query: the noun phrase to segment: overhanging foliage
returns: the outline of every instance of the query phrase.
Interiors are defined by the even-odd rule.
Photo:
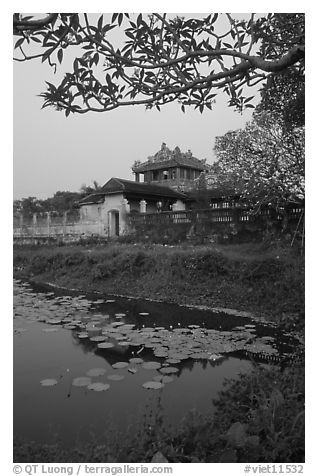
[[[14,34],[19,35],[15,47],[19,53],[15,59],[21,61],[37,58],[47,61],[54,67],[63,62],[65,50],[73,47],[74,59],[71,70],[67,72],[59,86],[47,82],[47,91],[41,94],[44,99],[44,107],[53,106],[67,115],[71,113],[102,112],[125,106],[142,104],[149,108],[160,106],[178,100],[183,111],[191,104],[202,112],[205,108],[211,109],[219,90],[229,95],[229,105],[241,111],[246,107],[253,107],[251,103],[253,96],[247,97],[245,89],[258,83],[264,86],[271,76],[292,67],[303,74],[304,62],[304,14],[269,14],[262,17],[251,14],[249,19],[238,20],[229,14],[212,13],[200,18],[173,17],[168,14],[138,14],[118,13],[101,15],[98,20],[87,14],[69,13],[45,14],[36,17],[14,14]],[[34,55],[34,47],[39,49]]]

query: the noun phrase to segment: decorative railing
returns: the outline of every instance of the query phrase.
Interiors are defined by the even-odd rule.
[[[264,208],[258,211],[257,213],[250,209],[237,207],[215,208],[193,210],[177,211],[168,211],[153,213],[130,213],[129,218],[131,225],[135,226],[159,224],[165,225],[173,223],[196,223],[194,222],[227,223],[256,222],[281,221],[285,218],[289,221],[299,220],[303,213],[304,208],[301,204],[286,208],[284,211],[278,212],[271,208]]]

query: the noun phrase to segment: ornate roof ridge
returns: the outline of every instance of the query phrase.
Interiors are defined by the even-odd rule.
[[[161,149],[152,156],[148,157],[148,158],[145,162],[137,161],[132,166],[133,173],[134,172],[142,171],[145,167],[148,171],[152,166],[155,167],[170,162],[186,166],[199,166],[200,169],[204,169],[207,167],[206,163],[206,159],[201,160],[193,156],[191,150],[182,153],[178,145],[172,150],[167,147],[165,143],[162,143]]]

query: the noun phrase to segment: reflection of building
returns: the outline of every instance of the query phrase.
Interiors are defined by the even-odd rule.
[[[193,157],[191,150],[183,154],[177,146],[172,152],[163,142],[160,150],[153,156],[148,158],[147,162],[139,163],[135,163],[132,169],[135,174],[136,181],[139,182],[141,173],[143,175],[145,183],[150,183],[164,185],[176,189],[184,191],[191,190],[194,185],[194,180],[199,178],[201,172],[208,172],[209,167],[205,162]]]

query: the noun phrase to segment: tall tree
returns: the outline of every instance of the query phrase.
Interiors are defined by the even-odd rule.
[[[271,76],[267,83],[267,87],[262,92],[261,101],[256,108],[256,112],[266,111],[283,121],[284,127],[289,130],[293,129],[295,127],[302,127],[305,123],[305,79],[303,73],[291,67],[290,69],[275,75]]]
[[[305,122],[305,85],[304,62],[300,62],[298,65],[294,65],[285,70],[274,73],[268,77],[266,85],[262,91],[260,104],[256,108],[256,112],[266,111],[279,118],[283,123],[285,128],[290,130],[296,126],[303,126]],[[271,28],[264,23],[263,26],[262,36],[269,39],[272,35],[272,29],[276,30],[278,40],[269,46],[274,50],[274,55],[284,53],[284,45],[288,42],[296,44],[300,39],[304,37],[304,26],[303,17],[296,14],[288,14],[276,14],[271,24]]]
[[[229,187],[239,194],[244,201],[256,207],[266,204],[279,207],[292,200],[304,200],[305,187],[304,180],[304,127],[296,127],[291,131],[286,131],[283,121],[274,116],[264,113],[255,114],[253,120],[243,129],[228,132],[224,136],[216,138],[215,149],[218,160],[217,164],[219,185]]]
[[[29,197],[19,200],[15,200],[13,203],[13,210],[14,214],[22,214],[27,217],[31,217],[34,213],[38,213],[42,211],[42,205],[41,200],[35,197]]]
[[[100,16],[96,22],[89,14],[67,13],[47,14],[40,16],[26,16],[18,13],[13,16],[14,34],[20,36],[15,45],[18,53],[14,60],[21,61],[39,58],[56,68],[57,63],[63,63],[65,50],[73,48],[74,56],[73,65],[58,86],[47,82],[47,90],[42,94],[45,106],[53,106],[67,115],[71,113],[102,112],[125,106],[142,104],[149,108],[155,107],[159,109],[162,105],[175,101],[179,101],[182,111],[191,104],[202,112],[205,108],[211,109],[218,91],[226,93],[229,97],[229,105],[241,110],[245,107],[251,107],[252,96],[246,98],[246,89],[258,83],[265,85],[269,78],[278,73],[290,69],[303,74],[305,48],[304,39],[304,14],[269,14],[261,17],[251,14],[247,20],[238,20],[229,14],[212,13],[200,18],[171,17],[167,14],[153,13],[149,15],[143,14],[114,13],[108,17]],[[38,51],[33,53],[33,47],[38,47]]]
[[[98,183],[95,179],[93,182],[93,188],[92,186],[88,186],[85,184],[82,185],[80,189],[81,198],[93,193],[97,193],[102,190],[102,186],[98,184]]]

